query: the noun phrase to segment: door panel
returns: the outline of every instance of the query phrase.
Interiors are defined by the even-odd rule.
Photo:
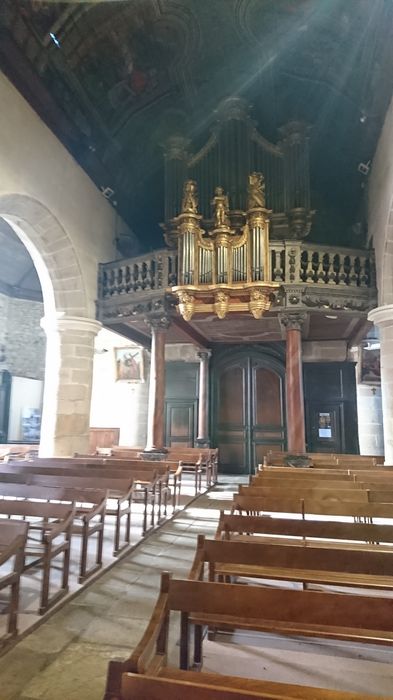
[[[273,424],[282,426],[281,378],[277,374],[270,370],[256,366],[253,369],[253,374],[254,396],[256,397],[255,406],[255,423],[265,425]]]
[[[196,401],[189,402],[175,399],[168,399],[165,406],[166,420],[166,443],[169,447],[173,445],[182,445],[185,447],[193,447],[194,443],[196,427]]]
[[[284,449],[283,379],[280,375],[257,358],[247,356],[239,363],[225,367],[218,376],[215,389],[216,393],[215,399],[217,422],[215,427],[216,443],[220,451],[220,463],[224,472],[249,474],[253,472],[269,449]]]
[[[219,421],[220,425],[237,425],[244,426],[245,420],[244,392],[245,390],[245,367],[232,367],[223,372],[220,378],[220,391],[219,414]]]
[[[220,454],[220,463],[227,466],[230,471],[240,472],[244,471],[248,455],[246,415],[247,389],[247,361],[245,364],[228,367],[219,375],[217,390],[217,435]]]
[[[356,387],[355,367],[353,362],[334,362],[330,363],[304,363],[303,368],[306,412],[306,427],[307,447],[308,451],[326,451],[355,454],[359,452],[357,414]]]

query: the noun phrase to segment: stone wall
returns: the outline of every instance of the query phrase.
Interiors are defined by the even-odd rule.
[[[43,315],[43,304],[39,302],[13,298],[0,294],[0,344],[1,348],[0,363],[0,370],[6,369],[14,376],[43,380],[44,376],[46,339],[45,334],[40,325],[40,320]]]
[[[44,299],[47,346],[40,454],[44,456],[69,454],[87,451],[89,442],[89,419],[94,336],[99,328],[95,318],[98,264],[116,258],[115,237],[130,232],[117,213],[71,155],[4,75],[0,71],[0,130],[2,141],[0,152],[0,216],[12,227],[29,251],[39,276]],[[84,366],[82,377],[81,356]]]

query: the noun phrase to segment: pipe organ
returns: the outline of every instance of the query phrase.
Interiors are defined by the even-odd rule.
[[[202,216],[198,210],[198,196],[197,185],[194,180],[187,180],[184,185],[181,212],[174,220],[173,236],[177,238],[179,266],[178,285],[170,289],[178,299],[180,312],[187,322],[196,313],[215,313],[221,320],[230,312],[249,312],[258,320],[269,308],[280,283],[271,282],[269,247],[269,211],[265,204],[265,182],[262,173],[252,172],[248,178],[246,212],[236,211],[237,227],[233,228],[228,196],[221,186],[216,187],[211,203],[213,213],[211,227],[207,230],[202,227]],[[243,218],[243,225],[238,224]]]
[[[211,217],[211,196],[218,181],[231,200],[231,227],[236,230],[242,225],[241,213],[247,207],[247,178],[250,172],[262,172],[266,180],[266,201],[270,214],[271,235],[273,239],[289,240],[305,238],[309,233],[314,212],[310,208],[309,146],[308,142],[309,128],[301,122],[291,122],[279,130],[280,140],[276,143],[269,142],[259,131],[249,115],[249,107],[243,99],[231,97],[223,101],[215,112],[216,120],[210,135],[198,151],[192,154],[190,141],[183,136],[171,136],[165,144],[165,222],[164,227],[167,244],[173,245],[176,238],[173,224],[180,207],[182,187],[186,180],[198,181],[199,195],[199,210],[205,228],[209,229],[213,224]],[[241,254],[238,250],[235,267],[237,271]]]

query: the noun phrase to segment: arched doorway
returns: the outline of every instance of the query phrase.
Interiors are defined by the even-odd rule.
[[[212,432],[214,443],[220,450],[220,462],[223,472],[230,473],[251,474],[262,460],[268,450],[283,450],[285,442],[285,403],[284,398],[285,366],[280,349],[273,349],[268,346],[244,346],[246,347],[226,350],[213,354],[212,371]]]

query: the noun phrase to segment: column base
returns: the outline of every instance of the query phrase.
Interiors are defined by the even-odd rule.
[[[157,448],[145,449],[143,452],[139,453],[140,459],[148,461],[157,461],[164,460],[167,456],[168,450],[165,446],[161,448]]]
[[[196,448],[197,447],[206,448],[210,448],[210,440],[207,438],[197,438],[195,441]]]

